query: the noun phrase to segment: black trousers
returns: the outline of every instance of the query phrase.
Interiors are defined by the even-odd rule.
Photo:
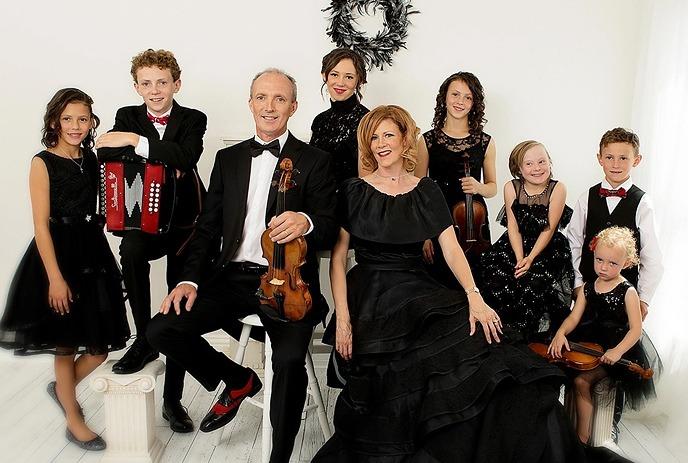
[[[145,335],[151,318],[150,261],[167,256],[166,277],[168,292],[176,286],[183,264],[183,256],[176,256],[177,251],[189,234],[188,230],[171,229],[169,233],[162,235],[153,235],[137,230],[131,230],[124,233],[119,247],[123,277],[136,329],[137,338],[138,342],[145,342]],[[163,396],[166,401],[177,401],[181,400],[183,390],[185,370],[172,360],[168,359],[166,365],[166,370]],[[160,301],[155,302],[155,311],[157,311]]]
[[[165,315],[157,314],[151,322],[147,333],[149,342],[158,350],[181,365],[209,391],[214,390],[222,380],[230,387],[242,385],[248,377],[249,371],[213,348],[201,335],[221,328],[238,340],[242,325],[237,319],[255,312],[259,315],[272,344],[273,386],[270,407],[270,417],[273,428],[273,447],[270,461],[277,463],[288,462],[292,452],[306,397],[307,377],[305,366],[305,358],[316,319],[312,316],[297,322],[286,322],[273,319],[262,310],[255,293],[260,283],[259,274],[223,270],[199,287],[198,297],[189,311],[182,309],[180,316],[173,311]]]

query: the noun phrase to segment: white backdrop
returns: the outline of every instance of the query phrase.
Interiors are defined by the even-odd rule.
[[[140,103],[129,74],[130,57],[147,47],[172,49],[182,68],[182,88],[177,99],[181,104],[203,110],[209,121],[199,172],[207,180],[216,150],[222,147],[222,138],[245,138],[252,135],[252,120],[246,104],[250,80],[257,71],[269,66],[281,67],[298,79],[299,107],[289,126],[296,135],[307,139],[312,118],[330,104],[320,96],[320,58],[334,46],[325,34],[327,1],[192,2],[172,0],[163,3],[123,1],[67,5],[62,3],[27,0],[3,5],[0,33],[0,102],[0,133],[3,167],[0,171],[0,201],[4,223],[0,228],[0,301],[5,299],[11,275],[32,234],[27,178],[30,157],[40,150],[40,127],[45,105],[56,89],[68,86],[80,87],[95,99],[95,112],[102,118],[101,133],[111,128],[117,107]],[[616,126],[643,125],[633,111],[635,92],[653,90],[643,78],[651,27],[661,30],[663,18],[650,21],[650,0],[541,0],[461,2],[454,0],[414,0],[414,7],[422,12],[413,16],[406,48],[395,55],[393,68],[371,71],[363,102],[368,107],[395,102],[409,109],[423,131],[430,127],[437,88],[446,76],[460,69],[474,72],[481,80],[487,93],[487,130],[496,140],[499,189],[508,178],[507,156],[517,142],[530,138],[544,142],[553,157],[555,177],[567,183],[570,205],[583,191],[602,177],[594,155],[602,132]],[[644,161],[633,178],[652,192],[654,187]],[[165,291],[161,262],[154,265],[157,302]],[[489,202],[492,219],[501,205],[501,193]],[[493,225],[495,239],[503,230]],[[377,16],[365,24],[380,22]],[[647,159],[656,153],[645,153]]]

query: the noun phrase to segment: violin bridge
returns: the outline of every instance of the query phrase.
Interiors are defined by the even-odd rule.
[[[269,283],[272,285],[278,286],[282,286],[285,282],[285,280],[277,279],[278,278],[273,278]]]

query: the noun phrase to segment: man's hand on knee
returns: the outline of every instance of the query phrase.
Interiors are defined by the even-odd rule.
[[[181,312],[181,303],[183,299],[186,299],[185,310],[190,311],[197,296],[197,290],[193,285],[186,283],[181,283],[174,289],[163,299],[159,312],[163,314],[168,314],[172,306],[178,316]]]

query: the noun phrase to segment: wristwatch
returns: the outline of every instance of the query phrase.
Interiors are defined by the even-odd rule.
[[[478,287],[477,286],[473,286],[472,288],[465,289],[465,293],[468,295],[473,292],[476,293],[480,294],[480,291]]]

